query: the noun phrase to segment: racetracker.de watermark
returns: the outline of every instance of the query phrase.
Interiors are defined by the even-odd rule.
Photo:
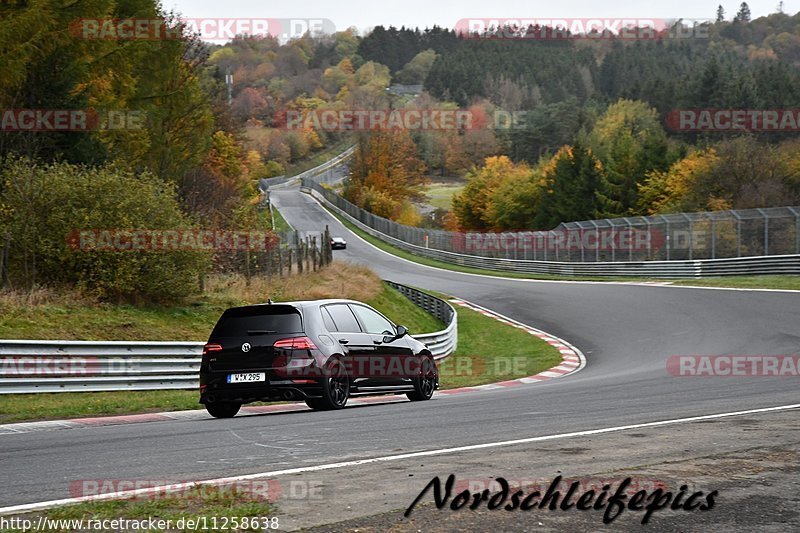
[[[176,40],[188,35],[195,35],[205,41],[227,42],[236,38],[259,38],[272,37],[283,41],[302,37],[307,34],[316,37],[335,33],[335,26],[331,20],[323,18],[188,18],[173,19],[152,18],[84,18],[73,21],[70,25],[70,33],[77,38],[88,40]]]
[[[288,130],[303,130],[311,128],[323,131],[386,131],[409,130],[415,131],[444,130],[465,130],[478,129],[486,126],[486,120],[479,117],[472,111],[460,109],[318,109],[309,111],[288,110],[276,116],[276,127]]]
[[[124,252],[137,251],[160,252],[193,251],[268,251],[274,249],[279,243],[278,235],[270,231],[188,229],[184,230],[132,229],[76,229],[67,234],[66,241],[71,250],[89,252]]]
[[[107,130],[142,130],[145,126],[146,112],[138,110],[105,110],[83,109],[0,109],[0,131],[41,132],[73,132]]]
[[[291,130],[302,130],[313,129],[321,131],[341,132],[346,131],[464,131],[488,129],[500,130],[523,129],[528,126],[530,112],[525,110],[510,111],[499,109],[490,112],[478,107],[468,109],[434,108],[380,109],[352,108],[344,109],[282,110],[273,115],[273,126],[278,129]],[[554,150],[558,147],[548,147]]]
[[[454,29],[462,38],[480,40],[503,40],[518,41],[592,39],[636,40],[708,38],[711,20],[707,19],[623,18],[576,18],[490,17],[488,18],[466,18],[458,20]]]
[[[102,365],[99,359],[95,357],[83,357],[61,356],[56,357],[38,356],[4,356],[0,357],[0,377],[58,377],[91,376],[103,373]],[[107,360],[105,366],[107,371],[114,367],[113,362]],[[128,365],[120,358],[119,363],[124,366]]]
[[[316,479],[298,479],[281,481],[274,479],[226,481],[178,481],[166,479],[85,479],[73,481],[69,485],[70,497],[91,500],[100,500],[120,496],[133,499],[150,500],[159,500],[169,498],[188,498],[192,497],[215,498],[232,496],[236,498],[257,501],[274,502],[280,499],[287,500],[321,501],[332,496],[333,487],[331,483]]]
[[[458,233],[453,236],[452,246],[455,251],[466,252],[533,251],[625,250],[644,251],[658,249],[664,245],[665,241],[664,233],[656,229],[638,229],[634,228],[614,229],[600,229],[553,230],[546,232],[474,232]]]
[[[669,374],[676,377],[800,377],[800,355],[673,355],[667,361],[666,367]]]
[[[666,114],[666,124],[669,129],[679,132],[792,132],[800,131],[800,108],[790,109],[739,109],[693,108],[691,109],[675,109]]]

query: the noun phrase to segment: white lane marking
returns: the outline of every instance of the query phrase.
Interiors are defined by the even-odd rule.
[[[172,490],[181,490],[204,485],[224,485],[242,481],[343,468],[423,457],[444,455],[491,448],[495,448],[553,440],[602,434],[637,429],[655,427],[738,416],[791,410],[800,408],[800,404],[788,405],[674,419],[558,434],[445,448],[409,453],[295,468],[230,477],[183,483],[81,497],[47,501],[0,508],[0,516],[43,510],[55,507],[91,501],[127,498],[162,492],[168,488]]]
[[[376,247],[348,228],[325,207],[317,198],[310,195],[305,195],[311,197],[324,211],[347,231],[367,245],[382,253],[390,256],[397,260],[405,261],[419,267],[429,268],[447,273],[517,282],[540,283],[583,284],[640,286],[659,288],[673,288],[701,290],[719,290],[753,292],[800,293],[800,290],[784,289],[719,287],[680,285],[669,284],[676,280],[660,282],[645,281],[641,282],[631,281],[582,281],[515,278],[465,272],[427,265],[401,257]]]

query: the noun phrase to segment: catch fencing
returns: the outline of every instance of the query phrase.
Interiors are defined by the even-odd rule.
[[[0,394],[141,390],[197,389],[201,355],[204,342],[164,342],[0,340]],[[440,360],[453,353],[457,345],[457,313],[447,302],[412,288],[389,282],[410,300],[442,321],[447,327],[440,331],[412,336],[428,345],[435,359]]]
[[[747,274],[800,274],[800,206],[694,213],[684,213],[564,223],[550,231],[490,232],[457,232],[408,226],[377,216],[353,204],[312,176],[301,180],[305,189],[370,234],[412,253],[462,266],[502,271],[561,275],[606,276],[690,277]]]

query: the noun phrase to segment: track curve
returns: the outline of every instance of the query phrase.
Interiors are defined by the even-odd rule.
[[[563,338],[580,348],[589,360],[586,368],[574,376],[526,387],[474,392],[414,405],[395,404],[358,407],[337,412],[303,412],[225,420],[161,422],[14,435],[0,435],[0,453],[6,483],[0,485],[0,496],[7,506],[70,496],[70,482],[102,478],[186,480],[206,479],[421,450],[487,442],[501,438],[518,438],[797,403],[796,379],[744,379],[674,378],[666,372],[667,357],[678,354],[793,354],[800,345],[800,293],[712,290],[606,283],[547,282],[493,278],[439,270],[398,259],[361,241],[308,196],[293,188],[271,190],[271,199],[296,230],[319,232],[327,223],[334,234],[348,238],[348,250],[334,252],[335,258],[370,265],[383,279],[453,294]]]

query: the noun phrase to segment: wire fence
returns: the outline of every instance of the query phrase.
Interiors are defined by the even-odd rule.
[[[260,251],[237,250],[230,252],[218,252],[214,254],[212,261],[212,271],[216,273],[230,273],[241,274],[248,278],[252,276],[277,276],[290,275],[295,271],[300,273],[305,272],[317,271],[332,261],[332,254],[329,243],[330,236],[327,230],[316,235],[308,235],[301,237],[298,232],[293,230],[275,233],[275,243],[266,250]]]
[[[303,185],[320,193],[332,204],[367,226],[383,234],[417,247],[478,257],[517,260],[569,262],[627,262],[695,260],[800,254],[800,207],[782,207],[633,217],[564,223],[549,231],[485,232],[456,232],[408,226],[377,216],[351,203],[312,177],[303,178]],[[328,169],[323,177],[343,175]]]

